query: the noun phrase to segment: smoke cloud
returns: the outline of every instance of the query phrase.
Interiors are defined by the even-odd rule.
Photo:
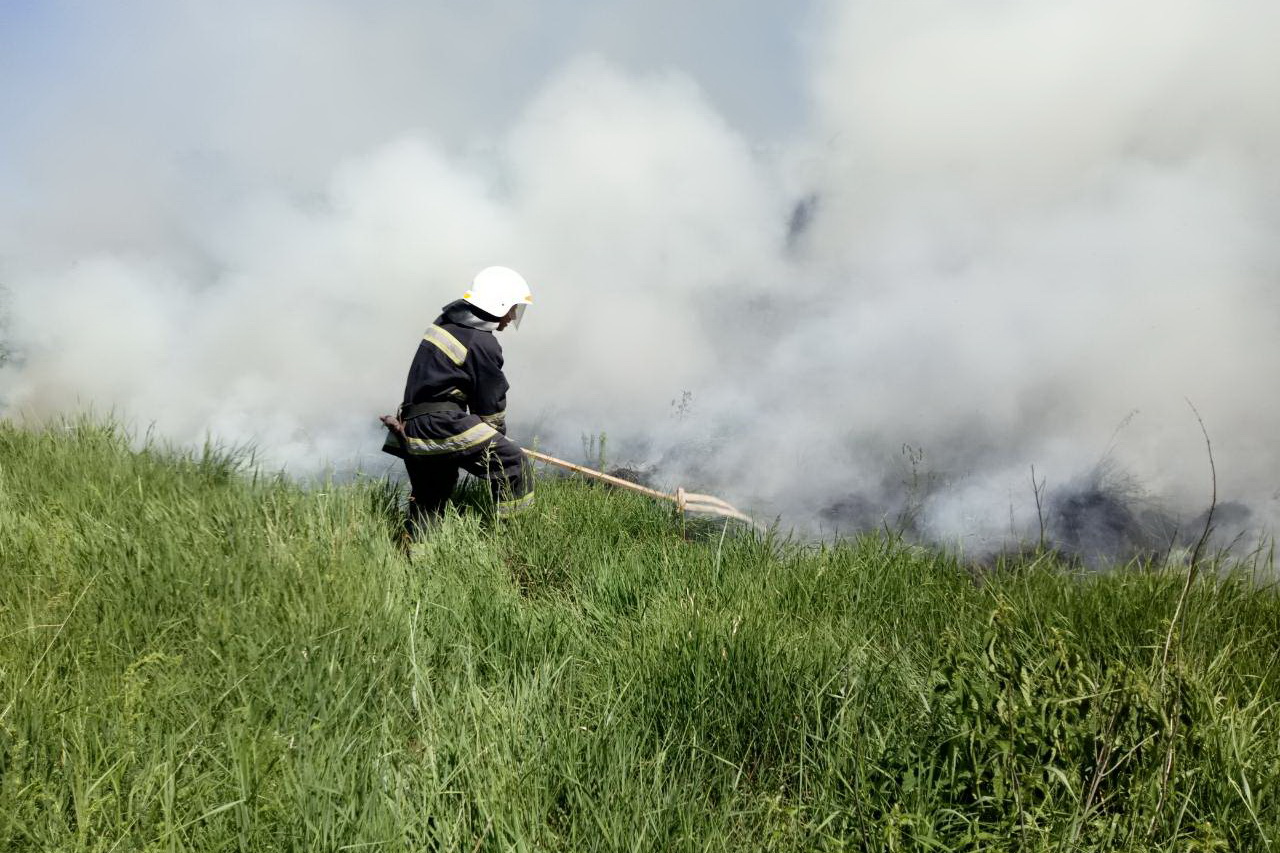
[[[0,85],[0,294],[0,408],[10,418],[110,409],[181,442],[255,443],[264,459],[304,477],[321,469],[387,471],[376,415],[394,408],[420,331],[481,266],[508,263],[531,279],[536,302],[520,331],[505,333],[515,436],[564,455],[580,455],[584,436],[607,435],[611,459],[652,470],[659,482],[714,490],[764,516],[825,533],[891,524],[979,553],[1037,537],[1040,524],[1076,553],[1152,549],[1203,522],[1211,478],[1197,411],[1210,435],[1228,530],[1272,531],[1280,514],[1277,455],[1280,300],[1280,58],[1270,43],[1280,12],[1265,0],[1092,0],[758,3],[547,3],[409,4],[285,2],[69,4],[7,7]]]

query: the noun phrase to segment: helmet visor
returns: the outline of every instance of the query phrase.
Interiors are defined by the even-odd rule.
[[[520,303],[513,306],[514,314],[513,318],[509,324],[514,328],[519,329],[527,304],[524,303]]]

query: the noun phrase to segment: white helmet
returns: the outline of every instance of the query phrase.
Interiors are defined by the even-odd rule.
[[[527,305],[532,303],[531,291],[525,279],[517,271],[501,266],[493,266],[481,270],[473,279],[469,289],[461,296],[464,301],[494,317],[503,318],[514,306],[516,310],[512,325],[518,328]]]

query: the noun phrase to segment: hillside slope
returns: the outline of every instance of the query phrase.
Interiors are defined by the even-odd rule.
[[[1267,850],[1280,833],[1280,600],[1244,575],[1205,571],[1187,598],[1185,625],[1169,633],[1184,574],[1135,566],[1081,576],[1041,555],[975,578],[946,556],[876,539],[821,548],[700,530],[687,538],[659,505],[571,481],[542,479],[534,511],[505,523],[453,516],[406,560],[393,545],[395,491],[378,479],[312,490],[246,470],[225,454],[183,455],[152,447],[135,452],[119,429],[83,423],[30,430],[0,422],[0,850],[1065,850]]]

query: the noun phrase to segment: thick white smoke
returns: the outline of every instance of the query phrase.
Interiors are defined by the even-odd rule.
[[[1279,222],[1280,62],[1264,34],[1280,20],[1275,4],[1132,3],[924,3],[843,5],[815,80],[822,139],[835,139],[814,186],[827,195],[829,215],[815,220],[808,256],[843,270],[840,314],[853,342],[840,348],[850,364],[881,374],[847,398],[854,431],[902,438],[936,455],[960,482],[931,499],[932,521],[944,533],[972,532],[996,519],[992,506],[1027,504],[1031,464],[1058,483],[1090,468],[1103,454],[1181,510],[1207,503],[1208,468],[1203,439],[1184,399],[1194,400],[1214,438],[1221,488],[1275,518],[1278,464],[1271,446],[1280,426],[1280,408],[1266,391],[1278,377],[1279,255],[1270,236]]]
[[[70,4],[45,21],[13,21],[61,40],[57,73],[30,56],[0,83],[12,122],[0,187],[0,287],[5,288],[0,403],[11,417],[110,408],[181,441],[255,442],[266,459],[302,474],[326,466],[384,470],[375,415],[394,407],[420,330],[480,266],[506,262],[529,275],[537,302],[520,332],[506,333],[513,427],[551,450],[574,456],[582,436],[606,433],[616,461],[660,466],[660,478],[708,488],[789,522],[831,529],[911,517],[921,533],[981,550],[1035,532],[1031,465],[1052,491],[1077,487],[1102,466],[1188,524],[1208,501],[1208,464],[1191,399],[1211,432],[1221,497],[1248,503],[1255,527],[1276,523],[1280,408],[1269,393],[1280,368],[1280,251],[1269,237],[1280,222],[1280,59],[1267,42],[1280,17],[1271,2],[967,2],[706,4],[551,4],[537,17],[518,4],[328,3],[132,3],[107,11]]]

